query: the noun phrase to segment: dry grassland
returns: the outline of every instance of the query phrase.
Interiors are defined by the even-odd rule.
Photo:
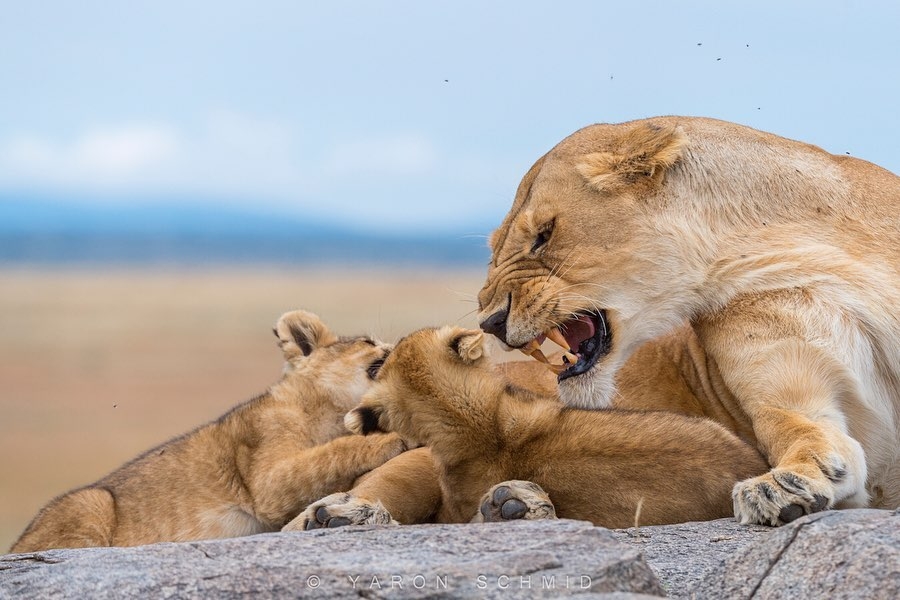
[[[392,341],[418,327],[447,323],[474,326],[474,295],[483,281],[483,272],[359,270],[326,271],[202,270],[52,270],[34,271],[0,270],[0,553],[5,551],[40,507],[57,494],[95,480],[142,451],[220,415],[230,407],[259,393],[278,378],[282,362],[270,329],[280,314],[295,307],[314,311],[341,334],[367,333]]]

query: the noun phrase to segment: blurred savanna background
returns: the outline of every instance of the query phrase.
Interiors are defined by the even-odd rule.
[[[6,550],[41,505],[63,491],[95,480],[142,451],[198,425],[262,391],[278,377],[282,361],[270,329],[281,313],[299,306],[315,312],[338,333],[367,333],[391,341],[420,326],[447,323],[475,326],[475,300],[489,258],[485,239],[507,211],[521,175],[556,142],[580,126],[666,114],[702,115],[731,120],[865,158],[896,172],[900,167],[896,28],[900,6],[892,2],[642,2],[434,2],[144,1],[117,3],[88,0],[6,3],[0,23],[0,551]]]

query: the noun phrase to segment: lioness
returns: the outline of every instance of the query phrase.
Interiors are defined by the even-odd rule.
[[[15,553],[62,547],[119,546],[237,536],[280,529],[314,499],[351,486],[357,477],[401,453],[406,447],[396,435],[381,435],[368,438],[347,435],[342,422],[346,412],[361,400],[390,347],[366,337],[338,338],[313,314],[295,310],[280,317],[275,330],[286,361],[284,377],[265,393],[231,410],[218,420],[148,451],[95,483],[60,496],[43,508],[10,550]]]
[[[756,444],[773,467],[768,473],[738,483],[733,490],[734,511],[739,521],[777,525],[828,507],[900,506],[900,262],[900,178],[873,164],[730,123],[701,118],[663,117],[614,125],[592,125],[570,135],[534,164],[522,180],[511,210],[491,238],[492,257],[479,301],[481,327],[509,346],[531,353],[545,337],[560,341],[569,354],[557,369],[561,396],[568,405],[598,408],[616,405],[615,378],[620,366],[647,341],[669,333],[665,346],[690,355],[682,365],[704,411],[722,417]]]
[[[361,405],[346,415],[347,428],[359,434],[395,431],[410,445],[427,445],[437,468],[442,496],[439,520],[449,522],[519,518],[559,517],[585,519],[607,527],[627,527],[636,521],[647,525],[719,518],[732,515],[731,489],[738,480],[765,472],[768,467],[758,452],[713,421],[660,412],[590,411],[565,407],[555,399],[509,385],[493,371],[483,349],[484,332],[451,327],[419,330],[400,341],[385,361],[372,388],[364,395]]]

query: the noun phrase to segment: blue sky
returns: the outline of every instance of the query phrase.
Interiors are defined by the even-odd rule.
[[[59,201],[116,205],[194,199],[213,210],[222,205],[260,212],[281,212],[381,231],[462,230],[484,233],[506,213],[518,181],[532,162],[568,133],[588,123],[621,121],[661,114],[705,115],[735,121],[871,160],[900,172],[900,36],[900,2],[526,2],[300,2],[156,1],[80,2],[4,2],[0,34],[0,198],[51,197]]]

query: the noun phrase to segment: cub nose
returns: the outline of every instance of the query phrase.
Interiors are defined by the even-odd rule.
[[[491,315],[486,319],[480,323],[481,329],[486,332],[495,336],[505,343],[506,343],[506,336],[507,332],[506,325],[509,313],[507,309],[501,309]]]

